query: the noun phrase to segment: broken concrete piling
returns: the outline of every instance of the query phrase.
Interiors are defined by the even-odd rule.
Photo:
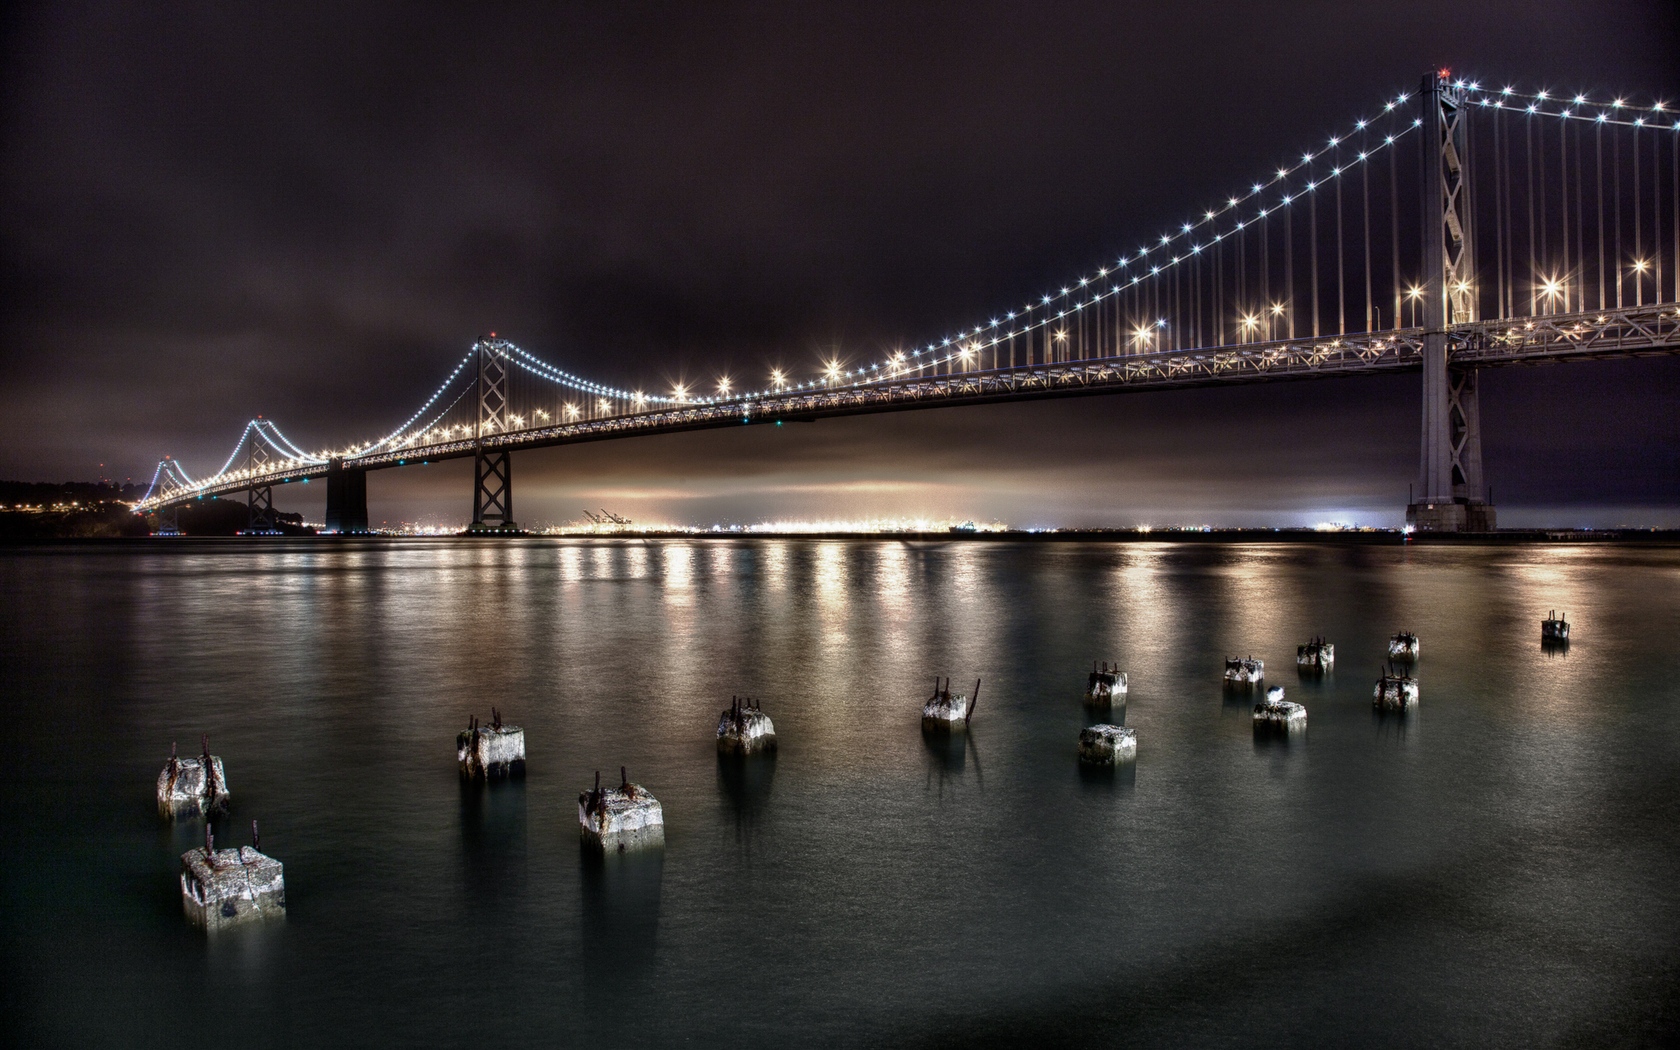
[[[922,726],[925,731],[946,732],[967,728],[977,701],[981,681],[977,679],[973,697],[951,693],[948,677],[942,686],[936,676],[934,693],[924,704],[922,715]]]
[[[206,823],[204,846],[182,855],[180,882],[184,914],[195,925],[210,931],[255,921],[284,917],[286,906],[282,863],[260,852],[257,824],[252,821],[252,847],[215,850],[212,827]]]
[[[209,754],[207,733],[201,736],[201,755],[196,758],[179,758],[176,753],[176,745],[172,743],[171,756],[159,776],[157,783],[157,803],[160,816],[170,819],[200,815],[209,816],[225,809],[229,798],[229,791],[221,757]]]
[[[1098,708],[1108,708],[1116,704],[1125,705],[1128,687],[1127,674],[1119,670],[1116,664],[1112,670],[1106,661],[1099,666],[1095,662],[1089,675],[1084,701],[1087,706]]]
[[[1081,730],[1077,751],[1079,762],[1092,765],[1111,765],[1135,759],[1137,750],[1136,732],[1131,728],[1106,724],[1100,724]]]
[[[457,752],[461,775],[469,779],[481,778],[492,779],[524,775],[526,758],[524,735],[521,727],[502,722],[499,710],[493,707],[491,725],[480,725],[475,715],[469,719],[469,726],[457,736]]]
[[[1392,636],[1388,644],[1388,654],[1391,659],[1410,661],[1414,661],[1418,659],[1420,651],[1420,643],[1417,635],[1408,631],[1401,631]]]
[[[1333,670],[1334,662],[1334,646],[1319,635],[1297,647],[1297,663],[1298,673],[1304,676],[1323,675]]]
[[[1246,689],[1255,687],[1261,684],[1264,678],[1264,667],[1263,660],[1248,656],[1240,658],[1226,658],[1225,663],[1224,681],[1228,687]]]
[[[1284,697],[1284,690],[1280,685],[1268,689],[1265,699],[1253,708],[1253,726],[1256,734],[1277,732],[1288,733],[1306,729],[1307,711],[1302,705],[1286,701]]]
[[[752,700],[734,697],[731,708],[722,712],[716,734],[719,754],[746,755],[775,751],[776,737],[773,723]]]
[[[1417,705],[1419,697],[1418,683],[1416,678],[1405,674],[1390,666],[1382,669],[1373,694],[1373,708],[1379,712],[1404,712]]]
[[[579,794],[578,810],[581,837],[586,844],[607,852],[618,852],[664,845],[662,806],[645,788],[628,781],[627,771],[621,766],[621,786],[602,788],[598,771],[593,789]]]

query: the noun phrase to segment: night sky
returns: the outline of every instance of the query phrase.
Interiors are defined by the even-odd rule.
[[[466,5],[452,17],[415,4],[203,5],[59,4],[9,7],[0,57],[0,476],[28,480],[146,477],[165,452],[202,474],[219,466],[248,417],[266,413],[308,448],[380,436],[410,414],[478,335],[493,329],[558,365],[626,387],[763,376],[774,362],[806,372],[831,353],[859,362],[1057,287],[1416,83],[1433,66],[1523,86],[1680,99],[1680,8],[1671,2],[1337,3],[1260,4]],[[1417,465],[1419,379],[1409,375],[929,411],[558,448],[516,456],[516,517],[537,524],[578,518],[586,506],[678,523],[913,515],[1052,524],[1399,522]],[[1503,524],[1680,524],[1680,358],[1492,371],[1483,384],[1485,461]],[[372,474],[372,517],[463,521],[470,512],[469,463]],[[318,516],[322,485],[278,491],[280,507]]]

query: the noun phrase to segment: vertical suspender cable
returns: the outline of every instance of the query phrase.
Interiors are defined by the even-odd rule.
[[[1539,198],[1537,210],[1539,235],[1539,264],[1544,271],[1555,271],[1552,258],[1549,254],[1549,216],[1547,210],[1547,185],[1544,149],[1544,140],[1545,124],[1541,122],[1536,124],[1538,162],[1536,166]],[[1551,311],[1556,312],[1554,298]]]
[[[1576,123],[1573,155],[1575,192],[1574,201],[1576,224],[1576,264],[1574,272],[1577,276],[1577,302],[1579,311],[1586,311],[1586,269],[1584,208],[1585,198],[1582,165],[1581,127]]]
[[[1663,259],[1662,231],[1661,180],[1660,135],[1653,141],[1653,260],[1655,265],[1654,284],[1654,303],[1660,304],[1663,300],[1662,263]]]
[[[1316,221],[1316,179],[1313,175],[1310,163],[1308,167],[1309,191],[1309,222],[1312,334],[1315,339],[1320,335],[1320,321],[1318,255],[1318,245]]]
[[[1293,340],[1295,336],[1296,309],[1293,298],[1296,293],[1293,277],[1293,242],[1292,205],[1284,204],[1281,208],[1284,220],[1285,259],[1284,270],[1285,291],[1283,300],[1286,305],[1288,338]]]
[[[1631,132],[1632,143],[1633,193],[1633,212],[1635,232],[1635,263],[1645,263],[1642,247],[1643,239],[1641,189],[1641,176],[1639,162],[1640,127],[1636,125]],[[1634,278],[1636,305],[1643,305],[1643,276],[1642,269],[1636,269]]]
[[[1190,264],[1192,268],[1192,277],[1189,290],[1191,325],[1190,340],[1192,347],[1201,347],[1200,330],[1200,255],[1191,250]]]
[[[1531,290],[1529,311],[1530,315],[1537,314],[1538,278],[1538,270],[1536,264],[1536,238],[1534,168],[1533,157],[1533,134],[1534,120],[1531,112],[1525,119],[1528,222],[1527,226],[1529,257],[1528,281]]]
[[[1398,214],[1397,155],[1398,149],[1391,140],[1389,144],[1390,177],[1391,231],[1392,271],[1391,275],[1394,291],[1394,308],[1392,328],[1397,329],[1401,326],[1401,281],[1399,255]]]
[[[1180,333],[1184,332],[1184,318],[1183,309],[1179,308],[1178,289],[1178,271],[1184,268],[1177,264],[1173,264],[1173,318],[1168,323],[1168,329],[1173,335],[1173,349],[1184,349],[1184,340]]]
[[[1494,283],[1498,293],[1500,318],[1509,318],[1510,312],[1505,306],[1505,152],[1504,139],[1500,138],[1500,117],[1505,106],[1498,106],[1494,110]]]
[[[1364,278],[1365,323],[1364,331],[1369,334],[1373,329],[1373,315],[1370,239],[1369,137],[1367,133],[1362,138],[1361,145],[1367,147],[1361,151],[1366,155],[1361,162],[1362,181]]]
[[[1668,204],[1668,211],[1675,222],[1675,292],[1669,302],[1680,302],[1680,128],[1676,128],[1668,134],[1668,147],[1670,151],[1668,158],[1668,175],[1673,181],[1673,197]]]
[[[1601,121],[1595,125],[1597,198],[1597,242],[1598,252],[1597,267],[1598,289],[1598,307],[1601,311],[1606,308],[1605,255],[1605,230],[1603,180],[1603,125]]]
[[[1612,170],[1614,206],[1614,237],[1612,262],[1615,268],[1615,283],[1616,305],[1619,310],[1623,305],[1622,209],[1621,202],[1620,157],[1619,143],[1613,131],[1612,136]]]
[[[1560,159],[1560,201],[1562,213],[1562,252],[1564,281],[1564,312],[1570,312],[1570,287],[1580,282],[1569,279],[1570,269],[1568,154],[1568,124],[1566,119],[1559,129]]]
[[[1222,238],[1214,240],[1214,271],[1212,287],[1213,291],[1212,318],[1215,323],[1216,345],[1225,346],[1224,334],[1223,289],[1223,266],[1222,251],[1224,240]]]
[[[1440,215],[1432,215],[1431,211],[1437,196],[1437,185],[1441,177],[1438,155],[1431,164],[1428,156],[1430,152],[1439,153],[1440,142],[1425,143],[1421,130],[1418,137],[1419,205],[1419,242],[1420,252],[1419,259],[1420,287],[1427,288],[1429,280],[1443,276],[1424,272],[1429,260],[1428,240],[1432,237],[1438,239],[1442,236]],[[1430,103],[1438,106],[1438,100]],[[1414,306],[1414,319],[1417,312]]]
[[[1339,149],[1338,145],[1335,164],[1336,197],[1337,265],[1338,310],[1338,335],[1346,335],[1345,316],[1345,273],[1343,253],[1343,243],[1342,186],[1343,180],[1340,174]]]
[[[1237,230],[1237,240],[1235,278],[1233,289],[1233,307],[1240,316],[1245,304],[1250,301],[1246,285],[1246,226]]]

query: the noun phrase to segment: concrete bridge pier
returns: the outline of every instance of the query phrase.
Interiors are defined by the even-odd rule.
[[[344,467],[342,459],[334,458],[329,463],[327,478],[327,500],[324,525],[326,533],[357,534],[369,532],[369,516],[367,506],[367,471]]]

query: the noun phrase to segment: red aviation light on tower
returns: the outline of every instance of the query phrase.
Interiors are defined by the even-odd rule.
[[[1450,79],[1450,68],[1444,67],[1438,71],[1439,78],[1444,81]]]

